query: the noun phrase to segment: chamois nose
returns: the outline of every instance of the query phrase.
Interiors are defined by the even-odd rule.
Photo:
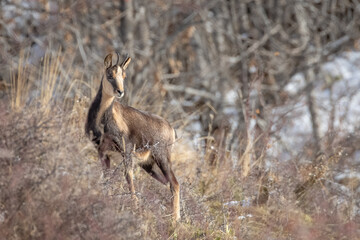
[[[124,92],[119,89],[117,90],[116,91],[118,95],[118,96],[116,97],[121,98],[124,96]]]

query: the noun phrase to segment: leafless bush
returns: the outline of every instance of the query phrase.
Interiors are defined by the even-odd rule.
[[[323,65],[348,50],[359,50],[359,3],[353,0],[331,1],[283,1],[277,0],[215,1],[126,1],[108,2],[100,0],[58,1],[5,1],[0,2],[0,99],[0,235],[7,239],[81,238],[90,239],[146,238],[155,239],[173,238],[184,239],[232,238],[249,239],[307,239],[354,238],[358,235],[359,207],[358,155],[360,138],[357,131],[349,132],[336,125],[341,119],[336,119],[336,109],[342,106],[338,102],[349,95],[349,99],[358,94],[354,86],[342,95],[335,96],[341,76],[328,76],[322,69]],[[177,128],[178,136],[174,154],[174,168],[181,182],[183,223],[175,227],[170,225],[169,207],[171,201],[163,188],[138,169],[135,175],[141,208],[133,208],[118,170],[108,184],[99,180],[100,167],[91,144],[83,137],[83,125],[88,107],[102,76],[103,57],[112,50],[128,51],[135,60],[129,71],[124,103],[164,116]],[[307,134],[292,136],[284,143],[282,128],[302,116],[302,111],[309,112],[310,125]],[[304,75],[304,83],[290,93],[287,89],[296,74]],[[329,114],[329,125],[325,135],[321,129],[321,121],[325,108]],[[313,93],[319,90],[329,91],[329,98],[317,98]],[[335,162],[330,159],[342,149],[344,154]],[[290,148],[299,142],[303,143],[296,151]],[[121,171],[121,163],[115,161],[117,169]],[[329,106],[323,106],[323,101],[329,101]],[[322,160],[316,157],[322,152]]]

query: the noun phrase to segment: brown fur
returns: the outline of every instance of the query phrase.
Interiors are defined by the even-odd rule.
[[[104,60],[106,77],[102,82],[97,95],[89,110],[86,128],[86,132],[90,137],[91,133],[96,133],[96,138],[91,138],[98,147],[99,158],[103,165],[104,171],[110,168],[110,159],[107,153],[109,151],[114,151],[119,152],[125,163],[125,175],[131,192],[134,198],[136,198],[133,182],[133,155],[137,159],[140,166],[153,177],[164,184],[170,183],[170,188],[173,195],[174,220],[180,220],[180,188],[175,176],[171,168],[171,149],[175,139],[175,131],[166,120],[158,116],[138,110],[129,106],[125,106],[115,101],[115,96],[122,97],[124,90],[124,84],[125,71],[131,60],[128,56],[122,63],[112,66],[110,53]]]

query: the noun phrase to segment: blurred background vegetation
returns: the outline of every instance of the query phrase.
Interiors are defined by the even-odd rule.
[[[0,237],[6,239],[281,239],[355,239],[359,237],[360,203],[360,175],[359,94],[360,2],[356,0],[240,0],[150,1],[128,0],[113,1],[95,0],[28,0],[3,0],[0,4],[0,174]],[[94,147],[85,137],[83,129],[88,108],[99,86],[103,73],[103,57],[112,50],[130,54],[133,60],[128,70],[124,103],[165,117],[177,130],[178,139],[173,154],[174,168],[182,187],[182,222],[176,226],[171,225],[171,195],[141,170],[137,169],[135,182],[140,201],[140,208],[133,207],[121,171],[121,162],[115,162],[113,176],[110,182],[100,180],[101,169]]]

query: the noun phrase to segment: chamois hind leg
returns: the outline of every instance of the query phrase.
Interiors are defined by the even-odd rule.
[[[154,159],[150,156],[148,160],[144,162],[139,163],[138,165],[142,168],[151,176],[160,182],[165,185],[169,182],[165,177],[162,172],[158,165],[155,163]]]
[[[167,175],[170,182],[170,188],[172,193],[173,199],[173,204],[174,220],[176,221],[180,221],[180,186],[171,168],[170,167],[170,171],[168,175]]]
[[[173,216],[175,221],[180,221],[180,186],[171,168],[170,155],[168,153],[168,157],[158,162],[160,168],[162,172],[165,177],[170,183],[170,189],[172,194],[173,200]]]

